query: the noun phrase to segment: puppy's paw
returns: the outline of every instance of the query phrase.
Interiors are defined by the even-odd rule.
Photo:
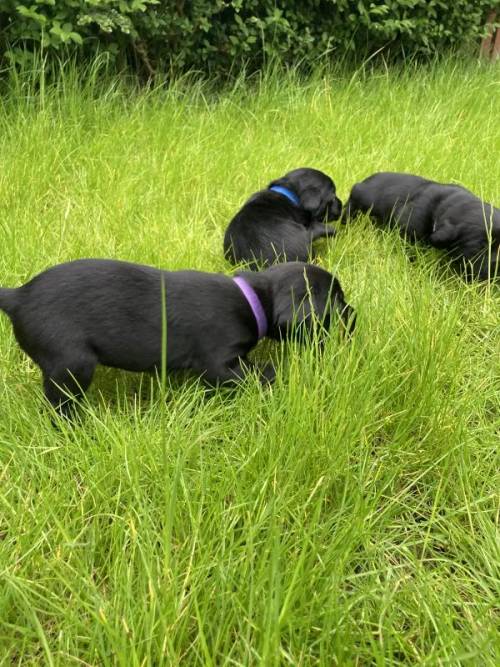
[[[312,228],[311,233],[311,240],[313,241],[322,238],[330,238],[336,236],[336,230],[332,226],[325,224],[317,224]]]
[[[259,369],[259,378],[262,385],[269,385],[275,382],[276,374],[276,370],[272,364],[266,364],[263,368]]]

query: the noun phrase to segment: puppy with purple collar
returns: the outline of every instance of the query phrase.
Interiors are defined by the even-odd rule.
[[[320,267],[297,262],[275,266],[261,272],[243,272],[236,277],[193,271],[170,272],[132,263],[100,259],[83,259],[51,267],[17,289],[0,288],[0,307],[11,319],[17,341],[26,354],[41,368],[46,397],[63,415],[71,412],[74,402],[89,387],[97,364],[138,372],[160,370],[164,357],[167,369],[191,369],[210,384],[233,382],[243,378],[250,365],[246,356],[261,338],[286,339],[317,327],[328,329],[332,321],[337,320],[349,331],[354,327],[353,311],[346,302],[339,281]],[[260,372],[264,381],[274,380],[274,369],[268,365]],[[166,350],[161,349],[166,338]]]
[[[333,236],[336,232],[324,222],[339,219],[342,211],[342,203],[336,195],[335,185],[331,178],[319,170],[308,168],[300,168],[289,172],[282,177],[271,182],[267,188],[252,195],[231,221],[225,233],[224,242],[225,257],[234,264],[245,263],[253,270],[284,261],[308,261],[312,251],[312,244],[316,239]]]

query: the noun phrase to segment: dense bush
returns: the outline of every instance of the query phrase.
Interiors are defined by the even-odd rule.
[[[449,48],[463,47],[477,41],[484,28],[488,11],[495,3],[491,0],[162,0],[0,0],[0,47],[2,60],[21,61],[41,47],[48,52],[75,50],[85,57],[99,50],[107,52],[117,59],[146,70],[149,74],[166,66],[181,70],[192,68],[208,71],[225,71],[245,61],[255,68],[270,57],[291,63],[310,62],[327,53],[337,58],[351,54],[359,58],[383,48],[389,57],[420,55],[428,56]]]

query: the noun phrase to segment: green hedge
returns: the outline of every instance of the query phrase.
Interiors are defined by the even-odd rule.
[[[83,58],[92,57],[97,51],[109,53],[120,65],[127,64],[148,72],[173,68],[178,70],[197,69],[206,72],[224,72],[245,62],[254,70],[267,59],[277,59],[289,63],[310,63],[328,53],[333,60],[352,56],[359,59],[382,48],[389,58],[399,57],[430,56],[452,48],[463,48],[479,41],[489,11],[495,4],[494,0],[169,0],[11,0],[0,0],[0,58],[4,61],[23,62],[42,47],[47,54],[76,50]]]

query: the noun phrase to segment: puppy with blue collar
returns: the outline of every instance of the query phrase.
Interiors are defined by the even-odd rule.
[[[308,261],[312,253],[312,244],[316,239],[333,236],[336,231],[324,222],[336,220],[340,217],[342,210],[342,203],[336,195],[335,185],[331,178],[319,170],[308,168],[300,168],[289,172],[282,177],[271,182],[267,188],[252,195],[231,221],[225,233],[224,242],[225,257],[234,264],[245,263],[253,270],[280,262],[293,261]]]

